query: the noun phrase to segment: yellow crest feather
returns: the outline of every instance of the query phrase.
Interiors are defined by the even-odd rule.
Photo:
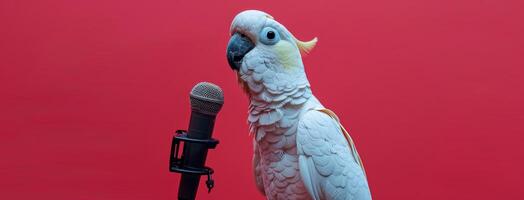
[[[315,47],[318,40],[318,38],[316,37],[309,41],[303,42],[305,41],[298,40],[297,38],[293,37],[297,46],[302,54],[307,54],[312,51],[313,48]],[[268,14],[266,14],[266,17],[270,19],[275,20],[273,19],[275,18]]]
[[[316,37],[312,39],[312,40],[304,42],[305,41],[301,41],[295,38],[294,39],[296,43],[297,46],[302,54],[307,54],[315,47],[318,40],[318,38]]]

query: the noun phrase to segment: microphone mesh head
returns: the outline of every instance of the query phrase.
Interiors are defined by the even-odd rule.
[[[217,115],[221,108],[223,104],[224,100],[223,92],[220,87],[212,83],[206,82],[200,82],[194,86],[190,93],[190,98],[191,106],[192,110],[201,113],[211,115]]]

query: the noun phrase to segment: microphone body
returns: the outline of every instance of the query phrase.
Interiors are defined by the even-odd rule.
[[[223,92],[219,87],[211,83],[201,82],[194,86],[190,93],[191,111],[191,115],[187,134],[183,134],[184,131],[177,131],[178,135],[173,138],[173,142],[171,150],[170,165],[170,171],[180,173],[182,173],[178,191],[178,200],[194,200],[197,193],[201,175],[208,175],[206,185],[210,191],[215,182],[210,178],[213,170],[205,165],[208,149],[213,148],[218,144],[218,141],[212,138],[212,134],[216,117],[223,104]],[[183,150],[181,154],[181,158],[177,158],[180,146],[183,141]]]
[[[187,136],[188,138],[206,140],[211,138],[216,116],[209,115],[193,111],[191,115]],[[205,144],[192,143],[185,143],[183,150],[183,165],[188,166],[186,167],[200,168],[204,167],[207,155],[208,149]],[[195,199],[199,184],[201,175],[195,174],[189,174],[183,173],[181,177],[179,188],[178,199],[181,200],[191,200]]]

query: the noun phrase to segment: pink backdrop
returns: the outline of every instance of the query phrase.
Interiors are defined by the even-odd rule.
[[[170,141],[173,130],[187,127],[189,115],[188,92],[196,82],[211,81],[221,86],[225,93],[225,104],[217,120],[215,136],[222,142],[209,156],[208,164],[216,169],[216,189],[207,195],[202,184],[198,199],[265,199],[256,191],[251,172],[252,145],[246,122],[247,100],[238,87],[234,73],[229,69],[225,56],[229,24],[237,12],[247,9],[265,10],[285,25],[299,38],[306,40],[318,35],[318,47],[304,60],[315,95],[328,107],[336,111],[346,127],[350,128],[365,163],[374,199],[522,199],[524,159],[524,86],[524,22],[523,1],[431,0],[416,1],[400,0],[301,2],[264,1],[260,2],[134,1],[97,0],[87,1],[36,1],[2,0],[0,4],[0,156],[0,199],[175,199],[179,176],[167,172]]]

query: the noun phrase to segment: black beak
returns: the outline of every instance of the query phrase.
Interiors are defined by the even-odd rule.
[[[239,70],[241,66],[243,57],[250,51],[255,47],[254,43],[247,37],[244,35],[239,33],[235,33],[230,39],[228,44],[227,51],[227,56],[228,62],[230,66],[233,70]]]

